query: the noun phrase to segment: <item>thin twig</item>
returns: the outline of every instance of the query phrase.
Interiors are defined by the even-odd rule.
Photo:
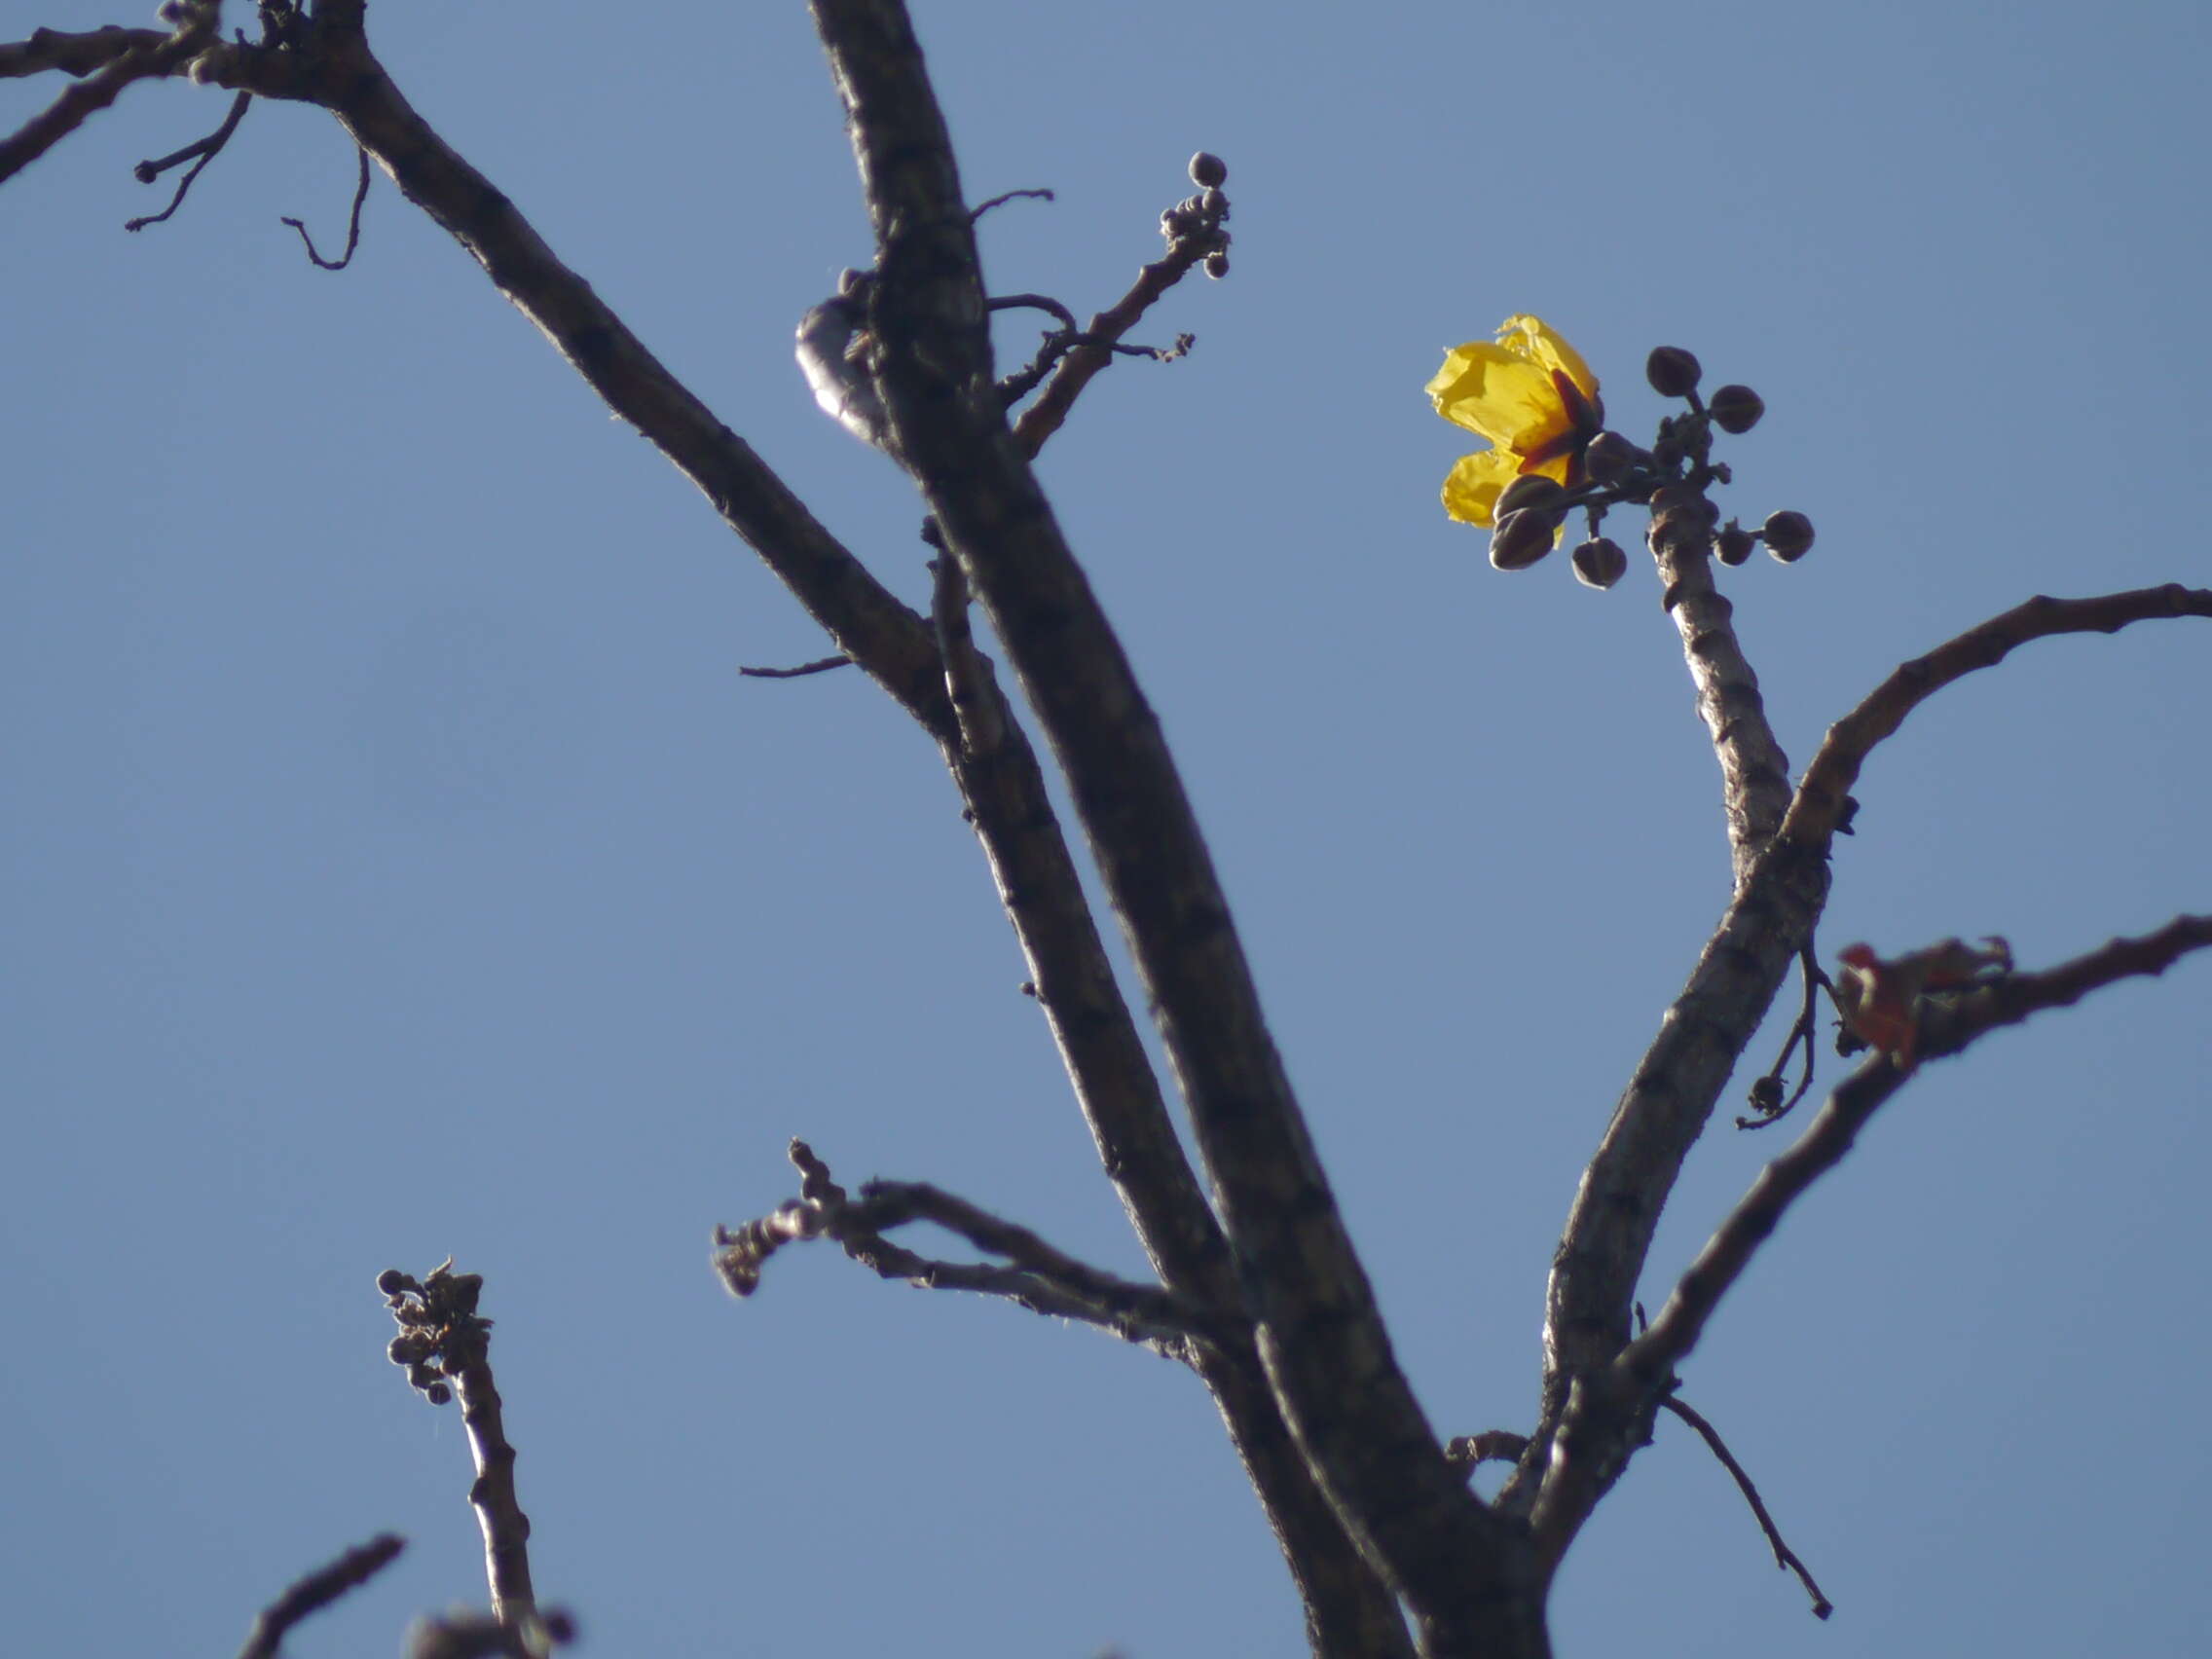
[[[1733,1456],[1710,1421],[1676,1396],[1670,1393],[1658,1403],[1685,1422],[1703,1437],[1712,1452],[1732,1476],[1763,1530],[1780,1567],[1794,1571],[1809,1594],[1814,1614],[1825,1621],[1832,1614],[1833,1605],[1821,1590],[1804,1563],[1787,1546],[1747,1471]]]
[[[238,1659],[275,1659],[287,1633],[300,1621],[361,1585],[389,1565],[405,1549],[405,1539],[387,1532],[347,1551],[332,1562],[298,1579],[258,1615]]]
[[[1219,221],[1230,211],[1224,197],[1218,210],[1200,220],[1177,220],[1190,228],[1171,240],[1165,255],[1142,268],[1134,284],[1114,306],[1094,316],[1084,334],[1082,348],[1065,352],[1037,401],[1021,414],[1014,426],[1015,438],[1025,453],[1033,458],[1064,422],[1082,388],[1113,359],[1113,348],[1165,292],[1211,255],[1219,253],[1227,240]],[[1178,350],[1188,350],[1189,336],[1183,336]],[[1185,203],[1170,214],[1185,212],[1193,204]]]
[[[788,1155],[802,1174],[801,1197],[739,1228],[717,1227],[715,1267],[728,1290],[743,1298],[757,1288],[765,1260],[787,1244],[827,1236],[880,1276],[904,1280],[920,1288],[964,1290],[1005,1298],[1039,1313],[1085,1322],[1174,1358],[1190,1358],[1189,1340],[1226,1329],[1224,1321],[1159,1286],[1124,1280],[1067,1256],[1033,1233],[926,1183],[870,1182],[851,1198],[805,1141],[793,1140]],[[1014,1266],[955,1263],[927,1258],[889,1241],[886,1232],[917,1222],[929,1222],[958,1234],[986,1254],[1006,1257]]]
[[[1033,188],[1009,191],[989,199],[973,208],[970,213],[971,222],[978,220],[986,213],[1000,206],[1018,199],[1032,199],[1050,202],[1056,200],[1054,192],[1049,188]]]
[[[127,220],[125,228],[134,234],[147,226],[166,221],[176,212],[197,177],[225,146],[240,123],[254,95],[248,92],[239,92],[224,120],[214,131],[161,159],[139,162],[132,171],[140,183],[151,183],[163,172],[196,157],[195,165],[180,178],[167,207],[158,214]]]
[[[370,166],[367,148],[357,146],[358,162],[358,182],[351,205],[345,254],[335,260],[324,259],[317,251],[303,222],[294,217],[284,217],[281,222],[295,229],[300,236],[312,262],[320,269],[335,271],[345,269],[354,254],[359,240],[361,213],[370,185]]]
[[[766,667],[739,665],[737,672],[742,676],[768,679],[790,679],[823,673],[853,665],[853,660],[848,654],[840,653],[788,668]]]
[[[1803,1099],[1815,1080],[1815,1034],[1819,1006],[1818,990],[1828,985],[1826,977],[1819,967],[1812,944],[1807,944],[1799,956],[1804,994],[1800,1012],[1772,1070],[1752,1083],[1750,1099],[1757,1116],[1734,1120],[1738,1129],[1760,1129],[1788,1116]],[[1782,1092],[1792,1053],[1801,1042],[1804,1048],[1804,1071],[1794,1089],[1785,1099]]]
[[[1064,330],[1070,334],[1079,332],[1079,323],[1072,311],[1060,302],[1045,295],[1025,293],[993,297],[986,301],[986,311],[1028,309],[1043,311],[1061,322]]]

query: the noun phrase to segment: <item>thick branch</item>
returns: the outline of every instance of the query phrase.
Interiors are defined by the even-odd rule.
[[[882,255],[871,321],[883,351],[879,371],[896,435],[1046,725],[1079,805],[1184,1090],[1261,1331],[1260,1349],[1278,1397],[1340,1512],[1417,1607],[1436,1652],[1496,1640],[1498,1652],[1539,1650],[1539,1589],[1515,1564],[1511,1530],[1497,1526],[1450,1470],[1397,1365],[1267,1029],[1217,879],[1153,715],[1004,422],[993,385],[972,230],[941,122],[903,9],[891,0],[818,0],[814,9],[846,102]]]
[[[1736,897],[1626,1091],[1580,1187],[1555,1262],[1547,1303],[1545,1411],[1528,1456],[1500,1495],[1499,1506],[1521,1514],[1534,1509],[1540,1487],[1564,1475],[1578,1489],[1599,1495],[1617,1478],[1648,1419],[1642,1395],[1617,1411],[1603,1407],[1602,1388],[1583,1401],[1580,1447],[1599,1466],[1565,1470],[1553,1445],[1577,1382],[1609,1365],[1629,1340],[1629,1310],[1660,1210],[1736,1059],[1768,1006],[1790,957],[1808,942],[1826,896],[1826,857],[1844,798],[1865,755],[1934,690],[1978,668],[1991,666],[2027,640],[2062,632],[2110,631],[2146,618],[2212,614],[2212,593],[2171,586],[2079,601],[2032,600],[1900,668],[1830,732],[1791,801],[1779,832],[1740,877]],[[1655,544],[1674,604],[1697,594],[1700,561],[1686,548],[1674,568],[1655,529]],[[1702,657],[1723,662],[1737,652],[1732,637],[1700,643],[1684,628],[1695,674]],[[1734,774],[1726,747],[1757,707],[1738,701],[1738,718],[1714,724],[1725,773]],[[1549,1518],[1575,1517],[1563,1533],[1554,1526],[1550,1544],[1560,1549],[1588,1509],[1555,1501],[1544,1493]],[[1741,765],[1750,798],[1765,802],[1767,786],[1754,748]],[[1725,706],[1717,682],[1699,697],[1711,723]],[[1731,781],[1731,829],[1739,824]],[[1764,805],[1742,823],[1764,822]],[[1610,1428],[1593,1432],[1601,1415]]]
[[[2113,633],[2141,620],[2212,616],[2212,591],[2170,585],[2075,600],[2038,596],[1952,639],[1926,655],[1902,664],[1852,712],[1830,727],[1798,787],[1781,832],[1788,839],[1825,847],[1867,754],[1899,729],[1910,713],[1935,692],[1972,672],[1995,666],[2018,646],[2036,639],[2080,632]]]
[[[1733,631],[1731,602],[1717,590],[1711,566],[1711,504],[1699,497],[1656,510],[1648,538],[1663,584],[1664,603],[1678,631],[1697,696],[1698,712],[1708,728],[1723,772],[1723,797],[1736,881],[1741,887],[1756,855],[1779,829],[1790,798],[1786,757],[1766,717],[1756,678]]]
[[[1793,1202],[1848,1153],[1862,1128],[1906,1079],[1887,1057],[1876,1053],[1838,1086],[1797,1142],[1764,1168],[1686,1272],[1657,1318],[1604,1370],[1581,1378],[1560,1432],[1559,1474],[1545,1483],[1534,1524],[1548,1550],[1561,1550],[1603,1493],[1608,1472],[1604,1457],[1563,1455],[1570,1440],[1605,1450],[1630,1424],[1648,1420],[1649,1410],[1672,1388],[1674,1373],[1699,1341],[1710,1317]],[[2046,1008],[2071,1004],[2092,989],[2130,976],[2160,974],[2186,952],[2212,944],[2212,917],[2185,916],[2144,939],[2121,940],[2043,973],[2014,974],[1949,998],[1931,998],[1922,1021],[1921,1057],[1958,1052],[1984,1033]]]

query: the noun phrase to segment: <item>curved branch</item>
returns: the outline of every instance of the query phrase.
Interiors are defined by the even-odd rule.
[[[1935,692],[1971,673],[1994,666],[2020,645],[2036,639],[2080,632],[2113,633],[2141,620],[2212,616],[2212,590],[2167,585],[2076,600],[2061,600],[2040,595],[1955,637],[1925,655],[1902,664],[1850,713],[1830,727],[1799,785],[1780,832],[1788,839],[1825,848],[1833,834],[1845,801],[1868,754],[1899,728],[1910,713]]]
[[[445,143],[399,92],[360,32],[360,0],[326,0],[313,14],[311,36],[298,50],[271,52],[241,47],[209,49],[200,66],[210,81],[269,96],[305,99],[324,105],[411,200],[461,243],[515,307],[533,321],[601,398],[665,454],[773,570],[843,649],[927,728],[941,737],[953,728],[938,656],[927,623],[889,592],[808,510],[774,472],[657,359],[577,274],[561,262],[505,195]]]

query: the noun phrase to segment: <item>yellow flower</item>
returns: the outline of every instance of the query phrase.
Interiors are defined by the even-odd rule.
[[[1453,519],[1490,529],[1497,497],[1516,476],[1541,473],[1571,489],[1583,483],[1582,453],[1604,424],[1598,382],[1577,351],[1537,317],[1522,314],[1508,318],[1497,332],[1495,344],[1475,341],[1454,349],[1426,388],[1438,415],[1490,440],[1493,448],[1458,460],[1445,482],[1441,498]]]

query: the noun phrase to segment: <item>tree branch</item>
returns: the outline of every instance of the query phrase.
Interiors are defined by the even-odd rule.
[[[488,1359],[490,1320],[476,1314],[483,1277],[452,1272],[450,1259],[420,1280],[393,1269],[380,1274],[377,1285],[400,1329],[387,1355],[408,1370],[410,1382],[434,1405],[458,1398],[476,1472],[468,1495],[485,1542],[487,1573],[495,1619],[507,1629],[522,1630],[537,1615],[528,1552],[531,1524],[519,1505],[512,1473],[517,1452],[504,1434],[501,1402]]]
[[[360,33],[361,0],[324,0],[312,17],[307,39],[294,51],[212,47],[201,61],[208,80],[267,96],[305,99],[327,107],[406,196],[459,241],[515,307],[534,322],[608,406],[661,450],[762,558],[845,651],[933,733],[942,736],[952,727],[936,650],[926,622],[880,584],[815,518],[755,452],[669,372],[578,275],[562,263],[504,194],[444,143],[399,92]]]
[[[0,46],[0,74],[18,76],[56,66],[86,78],[63,92],[51,105],[0,143],[0,183],[44,154],[138,80],[167,76],[197,56],[212,38],[218,15],[217,8],[203,3],[173,6],[177,23],[168,34],[148,30],[99,30],[90,35],[60,36],[43,29],[21,45]]]
[[[339,1558],[295,1581],[258,1616],[237,1659],[277,1659],[285,1636],[302,1620],[360,1586],[389,1565],[405,1549],[405,1539],[387,1532],[343,1553]]]
[[[2212,591],[2168,585],[2076,600],[2061,600],[2040,595],[1957,636],[1924,656],[1903,663],[1854,710],[1830,727],[1798,787],[1780,832],[1789,839],[1825,848],[1864,760],[1873,749],[1897,731],[1913,710],[1936,691],[1971,673],[1997,665],[2018,646],[2036,639],[2080,632],[2113,633],[2141,620],[2212,616]]]
[[[1278,1399],[1338,1510],[1416,1607],[1432,1651],[1456,1651],[1489,1640],[1500,1653],[1540,1649],[1540,1590],[1514,1530],[1497,1525],[1450,1469],[1398,1366],[1264,1021],[1220,887],[1155,719],[1004,419],[994,387],[972,230],[945,133],[903,9],[893,0],[817,0],[814,9],[847,109],[880,250],[870,319],[893,430],[1041,717],[1068,776],[1186,1096],[1261,1333],[1260,1351]]]
[[[1779,829],[1790,800],[1788,762],[1767,719],[1756,678],[1733,630],[1731,602],[1717,590],[1712,569],[1711,533],[1715,511],[1702,494],[1677,485],[1656,498],[1648,539],[1662,579],[1664,605],[1679,632],[1698,705],[1721,765],[1732,863],[1739,887],[1748,876],[1753,860]]]
[[[926,1183],[870,1181],[854,1201],[805,1142],[793,1139],[788,1154],[802,1175],[801,1196],[756,1221],[716,1231],[717,1270],[731,1292],[743,1298],[756,1290],[766,1259],[786,1244],[825,1236],[839,1242],[846,1254],[885,1278],[903,1279],[919,1288],[963,1290],[1004,1297],[1040,1314],[1083,1321],[1175,1359],[1190,1359],[1193,1339],[1234,1338],[1235,1316],[1200,1308],[1160,1287],[1124,1280],[1067,1256],[1031,1232]],[[984,1253],[1008,1258],[1013,1268],[951,1263],[919,1255],[891,1242],[884,1234],[914,1222],[930,1222],[960,1235]]]
[[[1542,1508],[1547,1552],[1562,1548],[1647,1433],[1649,1397],[1635,1390],[1612,1404],[1610,1386],[1592,1386],[1576,1404],[1577,1382],[1597,1380],[1629,1342],[1629,1311],[1659,1213],[1736,1060],[1768,1007],[1791,956],[1807,944],[1826,898],[1828,848],[1863,756],[1933,691],[1975,669],[1991,666],[2027,640],[2065,632],[2111,631],[2142,619],[2212,613],[2212,592],[2169,586],[2078,601],[2033,599],[1903,666],[1829,732],[1782,819],[1779,831],[1740,876],[1735,898],[1626,1090],[1577,1194],[1555,1262],[1547,1298],[1544,1410],[1528,1456],[1498,1495],[1499,1508],[1525,1515]],[[1740,722],[1757,710],[1739,701],[1733,730],[1716,682],[1700,697],[1719,743],[1743,735]],[[1684,631],[1695,675],[1701,657],[1719,662],[1735,651],[1733,639]],[[1754,747],[1738,765],[1760,806],[1741,823],[1764,822],[1767,782]],[[1599,1466],[1570,1468],[1554,1442],[1571,1410],[1579,1415],[1577,1453]],[[1671,601],[1695,594],[1696,560],[1686,559],[1668,578]],[[1732,839],[1741,816],[1731,800]]]
[[[1808,1568],[1783,1539],[1751,1479],[1709,1420],[1674,1394],[1667,1394],[1659,1404],[1697,1432],[1736,1483],[1767,1539],[1779,1568],[1794,1571],[1809,1595],[1815,1616],[1825,1621],[1832,1613],[1834,1607],[1819,1587]]]
[[[1795,1200],[1846,1155],[1868,1121],[1904,1082],[1906,1074],[1877,1052],[1838,1085],[1797,1142],[1767,1165],[1684,1273],[1659,1315],[1604,1368],[1578,1375],[1558,1433],[1557,1476],[1545,1482],[1533,1522],[1547,1552],[1562,1550],[1618,1470],[1611,1460],[1626,1460],[1621,1442],[1662,1401],[1721,1300]],[[1922,1018],[1921,1058],[1958,1052],[1984,1033],[2046,1008],[2071,1004],[2092,989],[2131,976],[2158,975],[2187,952],[2212,944],[2212,916],[2184,916],[2141,940],[2120,940],[2045,972],[2014,974],[1947,997],[1930,997]]]

